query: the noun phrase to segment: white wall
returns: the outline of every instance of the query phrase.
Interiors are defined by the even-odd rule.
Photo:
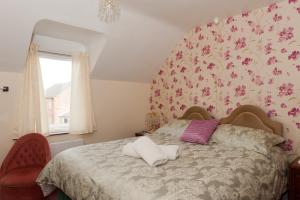
[[[137,131],[143,130],[144,126],[144,119],[145,115],[148,111],[148,104],[149,84],[139,83],[125,82],[94,80],[92,80],[92,90],[94,102],[94,108],[97,125],[97,133],[85,135],[82,136],[70,135],[52,136],[48,137],[49,142],[61,141],[81,137],[88,143],[94,143],[128,137],[131,137]],[[0,92],[0,164],[13,144],[13,132],[14,116],[17,100],[18,90],[21,83],[21,75],[17,73],[8,73],[0,72],[0,86],[10,86],[10,93],[4,93]]]
[[[0,91],[0,162],[1,164],[2,160],[7,153],[13,142],[12,138],[14,137],[12,133],[14,119],[14,115],[16,106],[18,92],[17,91],[19,87],[21,80],[21,75],[16,73],[4,73],[0,72],[0,87],[5,86],[9,86],[11,90],[7,93],[2,93],[4,92]]]

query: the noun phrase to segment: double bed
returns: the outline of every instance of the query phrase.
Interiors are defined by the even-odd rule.
[[[207,145],[203,145],[181,142],[175,134],[160,132],[147,135],[158,144],[179,145],[180,153],[179,158],[157,167],[152,167],[146,164],[143,160],[122,155],[122,147],[137,138],[131,138],[79,147],[65,151],[57,155],[43,170],[37,180],[45,195],[49,194],[56,186],[72,199],[77,200],[175,200],[208,200],[243,199],[247,200],[262,199],[266,200],[279,199],[286,189],[287,177],[287,157],[281,148],[275,145],[267,155],[240,147],[233,147],[211,143]],[[260,129],[278,135],[282,134],[282,125],[278,122],[270,120],[263,111],[253,106],[240,106],[229,116],[220,120],[220,124],[230,124]],[[204,109],[197,107],[192,107],[179,119],[186,120],[207,120],[213,118]]]

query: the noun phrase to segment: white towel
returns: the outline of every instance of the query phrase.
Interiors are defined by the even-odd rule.
[[[179,146],[177,145],[158,145],[162,152],[166,155],[169,160],[176,160],[178,158],[179,154]],[[125,145],[122,150],[122,154],[125,155],[137,158],[141,158],[141,156],[135,151],[134,147],[134,143],[129,143]]]
[[[134,143],[129,143],[125,145],[122,150],[123,155],[125,155],[137,158],[141,158],[141,156],[135,151],[134,147]]]
[[[160,148],[159,146],[154,143],[151,139],[146,136],[144,136],[135,141],[133,145],[136,152],[151,166],[156,166],[164,164],[168,161],[168,158]]]
[[[170,160],[176,160],[178,158],[179,154],[179,146],[177,145],[159,145],[159,146],[164,153],[168,158]]]

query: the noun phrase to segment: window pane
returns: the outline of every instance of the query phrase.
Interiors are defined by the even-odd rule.
[[[43,81],[45,95],[46,99],[48,116],[49,126],[51,133],[60,133],[67,132],[69,129],[70,105],[71,80],[72,61],[69,59],[60,58],[55,58],[40,57],[40,62]]]

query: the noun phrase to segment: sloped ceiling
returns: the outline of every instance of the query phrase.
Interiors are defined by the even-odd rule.
[[[104,34],[79,27],[76,27],[60,23],[47,20],[41,20],[35,25],[33,41],[39,45],[39,49],[42,51],[54,52],[59,53],[70,55],[74,53],[83,52],[83,51],[89,54],[90,60],[91,69],[94,69],[95,65],[98,60],[99,56],[104,48],[106,42],[106,38]],[[70,46],[70,42],[74,44]],[[69,45],[66,44],[69,43]]]
[[[67,24],[74,26],[92,30],[99,32],[108,32],[108,27],[99,21],[96,16],[97,8],[94,6],[97,4],[97,0],[91,0],[87,1],[83,0],[42,0],[44,1],[36,0],[0,0],[0,25],[1,29],[0,34],[0,71],[22,71],[26,58],[28,48],[31,41],[33,31],[35,26],[40,20],[47,19]]]
[[[143,0],[121,0],[125,6],[127,6],[137,12],[154,17],[160,20],[163,20],[168,23],[181,28],[186,31],[196,25],[202,24],[212,20],[215,17],[223,18],[241,13],[247,10],[252,10],[256,8],[259,8],[278,1],[274,0],[210,0]]]
[[[35,24],[41,20],[46,19],[55,21],[83,28],[102,33],[106,36],[106,43],[92,73],[92,77],[98,79],[145,82],[149,82],[154,75],[163,63],[172,48],[183,35],[189,29],[198,24],[202,24],[209,21],[216,16],[222,18],[231,15],[238,14],[244,10],[248,10],[264,6],[276,0],[253,0],[249,1],[231,0],[222,1],[216,0],[121,0],[122,8],[122,12],[120,20],[116,23],[111,25],[107,25],[99,21],[97,17],[97,10],[98,0],[25,0],[0,0],[0,71],[9,71],[18,72],[22,71],[26,58],[27,52],[32,36]]]

